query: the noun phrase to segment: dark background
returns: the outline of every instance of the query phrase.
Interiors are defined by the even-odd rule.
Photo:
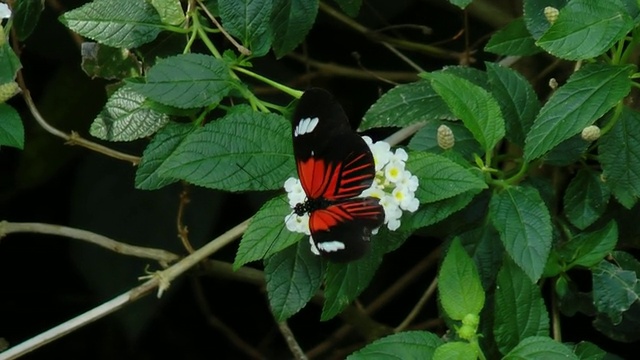
[[[175,224],[182,183],[157,191],[142,191],[133,189],[134,166],[78,147],[68,146],[39,127],[28,114],[19,95],[9,102],[21,111],[26,127],[25,151],[4,147],[0,151],[0,220],[59,224],[88,230],[128,243],[165,249],[181,254],[186,254],[178,239]],[[174,282],[161,299],[151,295],[34,352],[24,359],[48,359],[54,357],[105,359],[140,359],[164,357],[196,359],[239,359],[247,356],[231,344],[222,333],[208,324],[206,314],[208,310],[269,359],[285,359],[291,357],[269,312],[264,290],[260,286],[210,275],[196,276],[193,272]],[[120,255],[77,240],[34,234],[13,234],[0,240],[0,336],[14,345],[94,307],[140,284],[137,278],[159,267],[151,261]],[[104,79],[91,79],[81,71],[79,50],[66,29],[56,20],[60,13],[48,5],[33,35],[25,42],[22,55],[23,73],[40,111],[54,127],[67,132],[73,130],[89,138],[88,127],[107,99]],[[414,30],[397,30],[396,35],[461,52],[465,47],[464,37],[452,39],[464,26],[463,13],[441,1],[365,1],[358,21],[375,30],[390,24],[418,24],[430,26],[434,32],[428,36]],[[386,49],[320,12],[315,26],[297,53],[307,52],[311,59],[360,68],[352,53],[357,52],[363,66],[369,70],[406,71],[413,70]],[[309,76],[307,68],[291,58],[277,60],[271,55],[255,61],[254,71],[303,90],[308,85],[326,87],[339,99],[355,125],[378,96],[393,86],[373,78],[365,80],[333,75]],[[252,215],[271,194],[232,194],[188,186],[190,200],[184,218],[192,244],[199,247]],[[441,244],[448,227],[462,224],[448,223],[426,236],[413,236],[400,250],[388,255],[370,288],[360,297],[365,305]],[[342,323],[340,319],[319,323],[320,307],[312,303],[288,322],[304,350],[308,350],[327,338]],[[415,278],[412,284],[374,317],[378,321],[394,326],[400,323],[435,276],[434,266]],[[628,346],[611,342],[592,329],[589,318],[577,316],[563,322],[563,341],[579,341],[586,338],[619,355]],[[496,60],[480,52],[488,36],[505,19],[472,12],[468,36],[477,60],[473,66],[482,67],[482,60]],[[364,340],[353,334],[320,358],[340,358],[364,344]],[[428,72],[457,62],[406,51],[408,55]],[[107,146],[140,156],[147,140],[130,143],[111,143]],[[263,98],[285,105],[290,99],[256,83],[256,92]],[[433,298],[418,318],[418,323],[426,323],[438,317]],[[513,1],[493,2],[508,15],[518,16],[519,5]],[[237,242],[215,254],[214,259],[233,262]],[[79,6],[82,1],[55,1],[65,11]],[[377,140],[387,133],[371,133]],[[198,299],[205,301],[209,309],[203,308]]]

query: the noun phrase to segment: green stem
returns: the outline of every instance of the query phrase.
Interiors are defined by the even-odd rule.
[[[611,63],[615,65],[617,65],[621,63],[622,59],[622,55],[624,51],[625,46],[625,42],[623,38],[617,42],[615,49],[615,50],[611,59]]]
[[[232,69],[233,70],[240,72],[253,78],[261,81],[285,93],[290,95],[295,98],[301,98],[303,91],[293,89],[258,74],[239,66],[233,66]]]
[[[187,28],[169,25],[162,25],[158,27],[162,28],[161,29],[166,31],[173,32],[177,33],[184,34],[188,33],[192,31],[191,29],[187,27]]]
[[[189,53],[192,45],[194,43],[198,33],[196,29],[192,29],[192,32],[187,43],[183,52],[183,54]]]
[[[614,113],[611,118],[601,129],[601,136],[609,132],[614,125],[615,125],[617,121],[620,117],[623,109],[624,109],[624,105],[622,101],[620,101],[616,106]]]
[[[193,16],[193,26],[196,28],[201,40],[202,40],[207,47],[213,55],[217,58],[222,58],[221,54],[218,51],[215,46],[211,41],[208,36],[208,35],[202,26],[199,21],[198,16]]]
[[[520,168],[517,173],[508,179],[505,180],[505,183],[509,185],[513,185],[521,181],[526,175],[529,167],[529,163],[525,162],[523,162],[520,167]]]

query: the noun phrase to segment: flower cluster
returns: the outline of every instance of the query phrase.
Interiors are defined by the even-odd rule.
[[[364,136],[363,138],[369,147],[374,158],[376,175],[371,187],[362,192],[361,197],[374,197],[379,199],[379,203],[383,206],[385,214],[385,224],[389,230],[394,231],[400,227],[400,221],[403,211],[415,212],[418,208],[419,202],[415,195],[418,185],[418,178],[405,168],[405,163],[408,158],[406,151],[400,148],[392,151],[388,143],[381,141],[375,143],[368,137]],[[292,208],[306,200],[306,195],[299,180],[292,177],[285,182],[284,187],[287,192],[289,203]],[[293,232],[298,232],[310,235],[308,214],[299,217],[294,211],[285,217],[286,228]]]
[[[394,231],[400,227],[400,221],[403,211],[415,212],[419,206],[419,201],[415,196],[415,192],[418,187],[418,178],[409,171],[405,169],[405,163],[408,159],[408,155],[404,149],[400,148],[396,149],[395,152],[391,151],[390,145],[382,140],[375,143],[368,137],[364,136],[363,138],[371,150],[374,158],[376,174],[375,180],[370,188],[364,191],[361,196],[372,196],[380,199],[380,203],[383,207],[385,212],[385,224],[389,230]]]

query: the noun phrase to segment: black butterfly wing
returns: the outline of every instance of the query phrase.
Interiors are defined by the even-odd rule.
[[[375,168],[373,156],[364,140],[353,131],[341,106],[330,93],[321,89],[313,88],[306,91],[300,99],[293,117],[292,128],[293,143],[299,178],[307,196],[312,199],[322,198],[332,201],[358,196],[362,191],[370,187],[375,176]]]
[[[384,210],[376,198],[370,197],[349,199],[316,211],[312,212],[309,223],[314,244],[316,248],[322,256],[333,262],[347,262],[359,259],[367,253],[370,247],[370,237],[373,229],[380,227],[384,221]]]

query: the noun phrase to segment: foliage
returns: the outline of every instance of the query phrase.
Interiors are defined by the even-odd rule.
[[[384,93],[364,114],[360,131],[420,127],[403,145],[410,157],[405,166],[419,179],[420,210],[403,218],[399,231],[382,231],[373,238],[373,249],[365,258],[348,264],[327,263],[310,253],[306,238],[283,230],[285,216],[291,211],[282,195],[266,202],[254,216],[240,241],[233,266],[237,270],[252,262],[263,261],[267,295],[275,319],[280,323],[296,315],[321,289],[325,302],[318,320],[325,321],[354,310],[349,307],[369,285],[389,253],[401,248],[410,236],[429,233],[439,224],[449,225],[444,240],[445,254],[437,274],[438,305],[449,332],[447,336],[435,331],[380,331],[379,338],[351,354],[348,359],[380,358],[426,359],[503,357],[508,359],[603,358],[606,353],[588,340],[575,345],[561,342],[559,311],[575,317],[581,299],[588,298],[595,329],[617,342],[637,341],[638,310],[640,303],[640,265],[633,255],[639,244],[627,235],[640,211],[640,114],[629,100],[639,74],[633,63],[634,51],[640,43],[640,9],[636,1],[624,0],[525,0],[522,15],[491,36],[484,50],[499,57],[533,59],[541,53],[555,58],[557,64],[569,64],[572,72],[547,89],[534,88],[532,75],[491,60],[472,69],[459,65],[416,74],[416,81],[396,85]],[[132,182],[137,189],[156,190],[180,181],[227,192],[278,190],[295,171],[290,135],[289,104],[276,105],[261,98],[247,78],[289,95],[293,105],[302,92],[254,71],[253,64],[272,53],[279,59],[298,48],[314,25],[320,3],[316,0],[247,0],[189,1],[188,11],[176,0],[96,0],[64,13],[59,20],[70,30],[92,41],[82,63],[89,76],[111,79],[112,92],[90,128],[91,136],[114,143],[149,138]],[[0,103],[0,146],[24,147],[24,129],[14,106]],[[4,29],[13,27],[19,40],[28,38],[42,10],[38,2],[17,2],[13,18]],[[0,40],[0,85],[13,84],[22,65],[4,35]],[[162,57],[146,50],[145,45],[162,46],[159,37],[168,33],[186,38],[180,47],[166,48]],[[346,15],[356,16],[363,5],[361,1],[335,1]],[[452,130],[454,146],[443,148],[437,130],[444,125]],[[589,273],[593,289],[580,289],[575,277]],[[471,1],[449,1],[463,10]],[[16,92],[0,90],[4,102]],[[221,28],[210,25],[215,18]]]

